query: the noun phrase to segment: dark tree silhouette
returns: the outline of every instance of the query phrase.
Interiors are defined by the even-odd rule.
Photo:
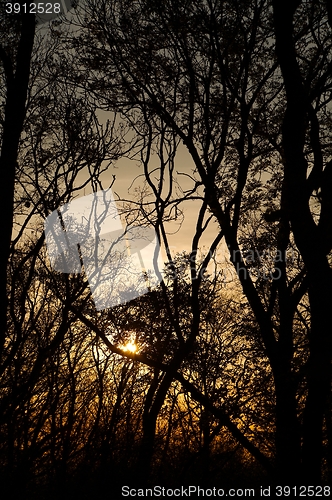
[[[26,103],[28,92],[31,59],[33,47],[35,30],[35,16],[26,14],[21,16],[19,20],[6,16],[1,8],[1,13],[4,29],[0,46],[0,58],[2,65],[2,79],[5,89],[5,100],[3,107],[2,128],[1,132],[2,138],[0,158],[0,168],[3,180],[3,191],[0,203],[0,212],[2,216],[2,252],[0,264],[0,350],[4,347],[7,312],[7,266],[10,253],[13,222],[14,192],[19,145],[26,113]]]
[[[1,285],[8,301],[3,300],[0,415],[1,473],[12,487],[22,478],[20,495],[49,486],[57,489],[55,495],[70,484],[101,488],[109,474],[141,484],[163,478],[174,483],[199,477],[203,481],[259,481],[265,477],[284,485],[329,483],[331,476],[331,342],[329,310],[331,299],[331,172],[332,26],[330,1],[210,0],[139,0],[87,0],[70,23],[60,19],[47,32],[34,34],[32,17],[6,18],[0,53],[4,81],[1,168],[9,174],[3,198],[5,255]],[[52,211],[87,190],[103,189],[103,172],[121,156],[140,162],[142,183],[130,199],[117,199],[122,218],[128,224],[153,225],[167,257],[164,278],[159,287],[132,302],[96,312],[85,275],[65,275],[51,270],[45,249],[42,222]],[[187,252],[172,252],[170,233],[187,223],[186,216],[195,217]],[[133,352],[124,348],[134,338],[137,350]]]
[[[330,163],[324,164],[323,143],[324,124],[320,118],[321,106],[326,105],[326,92],[331,86],[329,64],[319,68],[319,77],[313,78],[308,68],[305,73],[299,62],[300,51],[297,50],[293,24],[296,13],[302,2],[274,2],[273,4],[277,55],[283,77],[287,103],[282,125],[282,140],[284,159],[284,175],[281,204],[285,220],[290,222],[295,241],[303,259],[306,270],[311,317],[309,340],[310,355],[306,369],[307,388],[308,392],[303,419],[303,442],[302,465],[304,476],[313,481],[319,481],[322,454],[324,415],[327,415],[328,403],[331,392],[331,367],[332,343],[329,308],[332,300],[332,276],[328,255],[331,250],[331,203],[326,201],[331,195],[330,172]],[[314,189],[321,189],[321,209],[318,222],[310,208],[310,197]],[[311,153],[314,159],[310,167],[306,147],[306,136],[310,137]],[[311,30],[317,29],[317,21],[312,13],[307,22]],[[291,340],[290,333],[285,332],[286,342]],[[327,18],[322,16],[320,23],[327,23]],[[299,443],[294,443],[293,450],[299,449]],[[316,54],[324,48],[318,44]],[[310,8],[315,12],[315,5]],[[290,428],[289,435],[294,431]],[[324,8],[321,3],[318,8]],[[286,406],[282,411],[288,411]]]
[[[230,259],[237,273],[245,296],[255,317],[274,378],[276,405],[276,446],[278,475],[284,482],[319,481],[325,429],[324,417],[330,392],[331,340],[329,329],[329,307],[331,296],[330,267],[327,255],[330,251],[328,191],[330,102],[331,77],[330,72],[331,34],[325,2],[269,2],[265,1],[187,2],[142,2],[135,4],[114,1],[99,6],[94,2],[88,3],[89,25],[83,26],[81,34],[74,43],[78,78],[84,78],[79,65],[87,65],[94,71],[86,85],[97,105],[104,109],[121,111],[142,138],[142,148],[147,162],[150,154],[145,137],[161,141],[167,134],[185,145],[193,165],[192,186],[188,193],[172,200],[153,187],[147,165],[144,172],[157,202],[155,223],[158,228],[167,206],[183,207],[190,196],[200,198],[203,206],[219,224],[219,239],[224,238],[229,250]],[[275,255],[273,270],[264,284],[251,276],[243,251],[244,236],[249,212],[267,221],[260,227],[261,249],[267,248],[268,234],[272,234],[272,245]],[[309,362],[303,357],[301,374],[294,372],[294,360],[297,356],[294,323],[301,300],[308,300],[311,313],[307,347],[310,353]],[[199,332],[198,302],[194,305],[197,282],[192,279],[192,323]],[[300,267],[288,264],[287,253],[294,241]],[[298,401],[298,390],[303,382],[308,390],[304,407]],[[162,404],[156,398],[154,420]],[[160,179],[166,179],[162,165],[159,169]],[[184,348],[182,359],[187,357],[191,349]],[[172,378],[181,365],[176,363],[173,369]]]

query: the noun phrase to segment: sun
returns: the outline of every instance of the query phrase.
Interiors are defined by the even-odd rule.
[[[121,348],[125,351],[128,351],[132,353],[138,352],[137,351],[138,347],[137,346],[134,342],[130,341]]]

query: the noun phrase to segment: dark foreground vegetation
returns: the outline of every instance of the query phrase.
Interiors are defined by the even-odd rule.
[[[169,487],[192,484],[208,487],[258,487],[262,485],[327,485],[332,483],[331,362],[332,248],[332,8],[329,0],[164,0],[85,0],[69,13],[41,26],[31,14],[6,14],[1,3],[0,67],[1,185],[0,201],[2,252],[0,262],[0,462],[1,498],[100,498],[106,494],[119,499],[122,484],[137,487],[159,484]],[[64,274],[51,268],[45,245],[44,220],[52,212],[77,197],[112,186],[114,193],[127,176],[128,195],[117,196],[118,209],[127,227],[154,227],[165,256],[164,280],[142,297],[106,310],[97,311],[84,273]],[[186,241],[174,251],[174,232],[186,228]]]

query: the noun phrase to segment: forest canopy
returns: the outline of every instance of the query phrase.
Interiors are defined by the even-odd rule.
[[[329,485],[332,477],[331,368],[332,345],[330,309],[332,301],[332,140],[332,10],[331,1],[295,0],[82,0],[66,13],[44,23],[21,7],[20,13],[6,12],[4,1],[1,5],[0,64],[0,110],[2,189],[1,201],[3,250],[0,262],[0,477],[8,498],[85,497],[100,494],[110,482],[119,490],[124,483],[137,487],[161,484],[172,487],[195,483],[208,487],[256,487],[263,485]],[[54,269],[45,242],[45,220],[80,198],[112,189],[123,227],[153,228],[163,259],[162,281],[135,298],[101,310],[96,308],[81,243],[76,249],[80,268],[67,273]]]

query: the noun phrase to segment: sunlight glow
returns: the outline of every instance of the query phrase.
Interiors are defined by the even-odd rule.
[[[137,351],[137,346],[133,341],[129,342],[121,348],[125,351],[128,351],[134,353]]]

